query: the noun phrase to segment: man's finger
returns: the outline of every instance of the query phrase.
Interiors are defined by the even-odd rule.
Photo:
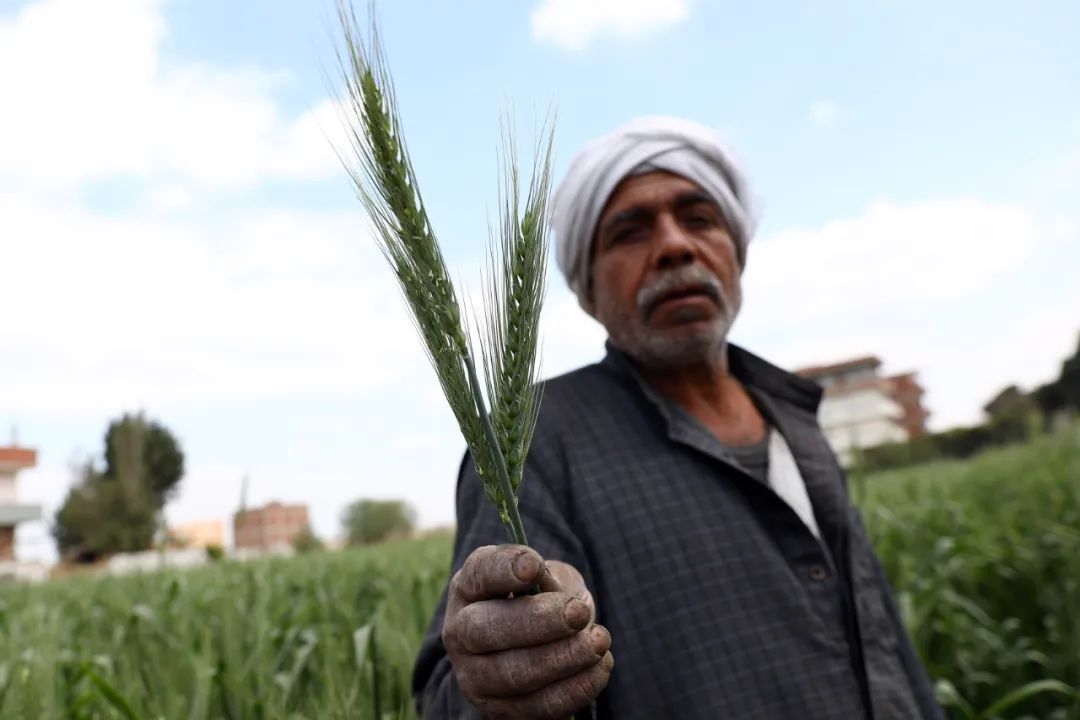
[[[599,663],[578,674],[545,687],[529,695],[516,698],[483,699],[478,702],[485,712],[496,717],[529,718],[535,720],[564,720],[593,701],[607,685],[614,662],[612,654],[608,651]]]
[[[579,571],[573,566],[565,562],[557,560],[549,560],[546,564],[549,576],[561,587],[557,588],[573,594],[582,595],[586,590],[586,585],[583,577]]]
[[[611,638],[606,629],[598,625],[593,626],[570,637],[540,646],[514,649],[471,657],[462,672],[458,672],[458,681],[464,691],[475,697],[502,698],[526,695],[586,670],[602,660],[610,648]]]
[[[591,619],[595,620],[596,613],[594,600],[592,594],[587,588],[583,577],[579,571],[570,564],[556,560],[548,560],[546,564],[547,571],[540,581],[540,588],[544,591],[563,591],[581,598],[591,608]]]
[[[505,597],[512,593],[522,593],[535,586],[545,570],[543,560],[537,552],[523,545],[483,546],[472,552],[466,559],[461,569],[456,573],[451,582],[451,601],[461,605],[487,599]]]
[[[591,620],[591,610],[581,599],[565,593],[551,592],[530,596],[474,602],[460,609],[449,622],[450,626],[445,628],[444,635],[448,648],[472,654],[481,654],[517,648],[542,645],[572,636],[584,628]]]

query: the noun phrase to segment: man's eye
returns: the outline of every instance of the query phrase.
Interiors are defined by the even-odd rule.
[[[609,237],[609,245],[617,245],[632,242],[641,235],[641,229],[636,227],[627,227],[616,231]]]
[[[709,227],[715,224],[713,220],[710,216],[702,214],[695,214],[687,217],[685,221],[688,226],[700,228]]]

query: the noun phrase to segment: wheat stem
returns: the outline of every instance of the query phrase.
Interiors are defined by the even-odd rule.
[[[499,485],[503,495],[503,501],[500,510],[507,527],[511,544],[527,545],[527,540],[508,472],[505,458],[500,448],[490,416],[486,408],[474,362],[469,354],[464,359],[474,400],[481,422],[485,437],[492,449],[492,458]]]

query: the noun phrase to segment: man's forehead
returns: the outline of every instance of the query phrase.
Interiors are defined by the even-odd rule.
[[[621,211],[637,206],[671,202],[685,195],[700,195],[708,197],[706,191],[694,181],[683,176],[665,171],[653,171],[627,177],[618,184],[609,197],[600,217],[601,224],[612,215]]]

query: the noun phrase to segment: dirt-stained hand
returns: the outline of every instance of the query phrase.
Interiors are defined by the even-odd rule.
[[[442,639],[464,696],[490,718],[522,720],[564,720],[594,700],[607,683],[614,663],[607,630],[593,622],[595,607],[580,573],[568,564],[555,561],[545,563],[536,551],[521,545],[484,546],[472,552],[450,582]],[[541,592],[535,595],[524,594],[539,583]]]

